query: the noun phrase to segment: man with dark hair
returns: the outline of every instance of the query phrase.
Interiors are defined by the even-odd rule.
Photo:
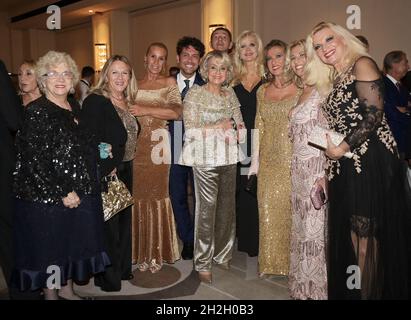
[[[194,191],[193,176],[191,167],[184,166],[177,164],[179,160],[182,148],[184,131],[183,121],[170,121],[169,128],[171,139],[172,162],[170,167],[169,186],[170,197],[176,221],[178,234],[184,245],[182,253],[182,258],[188,260],[193,258],[194,228],[193,218],[189,210],[187,186],[190,185],[193,195]],[[177,60],[180,70],[176,77],[180,93],[183,101],[188,91],[194,84],[199,85],[204,85],[203,80],[197,71],[199,63],[205,52],[204,44],[198,39],[193,37],[183,37],[178,41],[176,49],[177,55]]]
[[[230,54],[233,48],[232,34],[231,33],[227,28],[223,27],[217,27],[212,33],[210,37],[210,44],[212,49],[215,50],[225,52],[229,54]]]
[[[400,81],[407,73],[409,69],[409,65],[407,57],[405,53],[401,51],[392,51],[385,56],[383,66],[385,75],[384,78],[385,89],[384,100],[384,109],[387,120],[397,143],[401,157],[406,160],[407,160],[411,166],[411,96],[407,89],[402,85]]]
[[[81,76],[81,80],[80,80],[76,89],[76,99],[79,103],[81,105],[86,97],[87,97],[90,91],[90,89],[94,82],[95,70],[90,66],[86,66],[82,68]]]
[[[369,50],[369,43],[366,37],[362,35],[357,35],[356,38],[362,42],[366,48],[368,53]]]

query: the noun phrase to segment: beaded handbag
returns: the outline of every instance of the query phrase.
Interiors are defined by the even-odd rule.
[[[118,179],[117,175],[114,175],[110,177],[105,177],[106,182],[108,180],[108,192],[102,192],[103,207],[104,215],[104,221],[108,221],[110,219],[118,213],[128,207],[134,204],[134,200],[130,192],[122,180]]]

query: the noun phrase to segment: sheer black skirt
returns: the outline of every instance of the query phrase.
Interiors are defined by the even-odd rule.
[[[340,166],[340,174],[335,176],[329,183],[329,228],[328,251],[328,271],[329,299],[407,299],[407,246],[405,238],[409,213],[406,207],[403,179],[403,170],[401,161],[392,153],[374,136],[368,144],[368,149],[365,154],[361,156],[361,172],[357,174],[353,159],[343,158],[339,160]],[[365,254],[364,267],[356,280],[355,275],[359,265],[358,254],[362,249]]]

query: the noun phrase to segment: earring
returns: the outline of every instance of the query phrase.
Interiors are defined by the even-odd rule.
[[[71,87],[69,91],[69,94],[74,94],[75,92],[75,91],[74,87]]]

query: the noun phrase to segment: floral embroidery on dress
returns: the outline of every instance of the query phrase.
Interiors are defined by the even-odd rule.
[[[322,107],[330,128],[331,129],[346,136],[345,140],[351,147],[353,155],[352,159],[345,159],[345,161],[354,161],[355,170],[359,175],[362,171],[361,164],[361,158],[367,151],[371,136],[377,137],[391,153],[396,153],[396,144],[383,112],[382,105],[368,105],[364,104],[368,94],[378,94],[379,92],[381,79],[367,82],[357,81],[353,72],[355,63],[336,81],[333,88]],[[339,174],[340,164],[338,160],[333,160],[328,158],[327,161],[329,180]]]

